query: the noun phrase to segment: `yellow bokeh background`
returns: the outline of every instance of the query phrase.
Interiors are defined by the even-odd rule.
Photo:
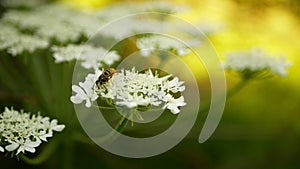
[[[272,55],[276,56],[285,55],[288,59],[292,61],[294,66],[290,68],[289,75],[291,82],[298,86],[300,85],[299,80],[291,80],[296,78],[299,71],[298,67],[299,57],[298,51],[300,43],[297,38],[300,37],[300,26],[299,17],[296,16],[286,8],[277,3],[273,3],[256,7],[247,6],[247,3],[237,3],[233,1],[203,0],[201,1],[195,0],[176,0],[167,2],[181,5],[186,5],[191,8],[185,12],[177,14],[176,15],[185,20],[193,24],[197,24],[200,20],[208,21],[212,24],[222,25],[220,32],[213,36],[209,37],[222,59],[224,53],[237,50],[248,50],[254,47],[263,48]],[[63,3],[66,3],[76,8],[87,11],[98,10],[111,4],[123,2],[134,2],[132,1],[110,0],[62,0]],[[198,63],[196,64],[187,57],[188,62],[194,65],[195,73],[200,75],[196,68]],[[158,1],[146,1],[138,0],[137,2],[160,2]]]
[[[289,10],[294,6],[281,5],[286,1],[252,1],[226,0],[222,1],[216,0],[176,0],[167,2],[181,5],[186,5],[191,8],[184,13],[175,14],[179,17],[195,25],[203,20],[208,21],[212,24],[222,25],[221,30],[215,34],[208,36],[222,59],[224,58],[224,53],[239,50],[249,50],[254,47],[262,48],[273,56],[280,56],[284,55],[288,60],[292,62],[292,66],[288,70],[288,76],[283,78],[276,77],[272,79],[250,87],[250,94],[246,91],[238,96],[243,95],[249,99],[256,99],[262,101],[266,101],[263,99],[271,99],[264,95],[261,96],[260,90],[266,87],[266,85],[271,85],[276,91],[280,86],[284,86],[286,90],[291,96],[286,104],[298,104],[296,95],[300,93],[299,87],[300,85],[299,77],[300,69],[299,61],[300,35],[300,16]],[[102,1],[92,0],[63,0],[61,1],[71,3],[76,7],[83,10],[97,10],[117,2],[125,2],[127,1],[116,0],[110,1],[106,0]],[[201,76],[201,72],[197,69],[200,63],[191,60],[192,56],[188,56],[184,59],[193,68],[195,75]],[[293,121],[298,116],[297,112],[293,111],[288,119]],[[229,76],[228,86],[231,87],[231,81],[235,79]],[[280,121],[283,115],[279,115],[274,121]],[[275,102],[280,102],[280,96],[276,96]],[[232,102],[238,102],[243,99],[238,98],[237,100],[233,99]],[[247,117],[255,116],[259,120],[255,112]],[[245,105],[250,107],[249,102],[245,101]],[[140,0],[134,2],[150,2]],[[253,92],[259,92],[254,95]],[[295,4],[295,9],[298,7]],[[259,110],[257,113],[261,113]]]

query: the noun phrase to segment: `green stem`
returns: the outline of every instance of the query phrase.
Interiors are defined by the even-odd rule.
[[[116,131],[121,132],[122,132],[128,121],[128,119],[126,117],[122,116],[118,123],[115,127]]]
[[[124,129],[127,124],[128,120],[126,117],[122,116],[121,118],[114,128],[115,130],[112,131],[103,137],[99,139],[101,142],[108,141],[112,141],[116,139],[116,131],[121,133],[123,129]]]
[[[144,120],[141,114],[136,110],[133,114],[135,114],[135,115],[138,119],[143,121]]]
[[[55,140],[49,141],[49,143],[47,145],[42,151],[39,155],[33,158],[30,158],[26,156],[23,154],[20,155],[20,159],[27,163],[27,164],[36,165],[40,164],[46,161],[53,153],[56,149],[58,145],[57,143],[57,139]]]
[[[227,101],[228,100],[231,98],[246,86],[251,80],[252,79],[244,79],[242,80],[227,92],[226,97]],[[200,112],[207,112],[210,108],[210,102],[208,102],[204,103],[204,106],[201,106],[204,108],[200,109],[199,113]]]
[[[232,97],[246,86],[251,80],[252,79],[244,79],[237,84],[231,89],[227,92],[227,99],[233,98]]]
[[[102,109],[116,109],[114,107],[110,107],[102,106],[92,105],[95,107]]]
[[[62,155],[63,155],[61,159],[62,160],[61,162],[63,167],[61,168],[66,169],[72,169],[73,167],[73,153],[74,155],[73,149],[74,145],[73,147],[73,142],[68,140],[69,141],[65,141],[63,145],[64,145],[63,147],[63,151]]]

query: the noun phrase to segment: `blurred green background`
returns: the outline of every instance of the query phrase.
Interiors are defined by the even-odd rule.
[[[111,169],[126,168],[141,168],[150,169],[157,168],[161,169],[168,168],[235,169],[259,168],[288,169],[300,168],[299,156],[300,152],[300,86],[299,75],[300,71],[299,58],[300,40],[300,1],[296,0],[225,0],[221,1],[215,0],[177,0],[172,2],[192,6],[190,10],[177,16],[195,24],[199,21],[207,21],[214,24],[222,25],[220,31],[209,36],[221,58],[225,52],[240,50],[247,50],[253,47],[261,47],[274,55],[286,55],[288,59],[294,63],[288,71],[288,76],[283,78],[276,77],[268,80],[252,82],[227,102],[223,117],[217,129],[211,138],[203,144],[199,144],[197,139],[206,116],[205,114],[199,114],[198,119],[199,123],[195,125],[189,135],[177,146],[166,153],[153,157],[142,159],[132,159],[116,156],[94,145],[75,144],[75,149],[70,153],[74,153],[73,165],[77,168],[107,168]],[[63,154],[59,154],[50,158],[45,165],[30,166],[22,162],[0,155],[1,168],[52,168],[61,162]],[[84,10],[91,10],[104,7],[117,1],[77,0],[62,0]],[[240,79],[228,74],[227,78],[228,88],[232,87]],[[5,95],[1,96],[1,106],[10,105],[5,100]],[[199,81],[204,79],[199,72]],[[194,66],[195,72],[198,66]]]

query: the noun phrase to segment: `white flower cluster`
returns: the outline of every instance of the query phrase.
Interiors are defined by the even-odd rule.
[[[29,30],[41,38],[49,40],[55,40],[61,43],[77,42],[82,35],[88,37],[97,31],[101,27],[112,20],[126,15],[149,11],[153,12],[156,11],[161,11],[178,12],[182,6],[175,6],[165,3],[119,3],[119,4],[110,6],[97,12],[88,14],[80,11],[75,10],[61,4],[44,5],[38,6],[31,10],[22,11],[18,10],[8,10],[3,16],[2,20],[5,22],[16,26],[22,30]],[[103,31],[103,36],[110,37],[122,38],[130,32],[133,33],[137,30],[149,30],[149,26],[153,29],[161,26],[161,22],[152,22],[144,21],[141,25],[141,21],[130,20],[130,23],[126,23],[126,27],[122,23],[122,29],[117,28],[117,30],[108,30],[108,32]]]
[[[167,29],[167,24],[162,21],[152,19],[150,14],[149,13],[149,18],[143,17],[139,17],[139,15],[132,16],[127,18],[125,17],[117,22],[114,22],[112,27],[109,27],[109,29],[104,29],[98,34],[105,37],[113,38],[117,40],[123,40],[129,36],[130,35],[140,34],[146,32],[159,32]],[[143,15],[147,15],[144,13],[140,14]]]
[[[84,101],[86,101],[85,107],[90,107],[92,102],[96,100],[99,96],[103,98],[112,99],[116,106],[125,106],[128,108],[135,108],[139,106],[162,106],[162,109],[169,109],[172,113],[176,114],[180,112],[179,107],[187,105],[184,101],[184,97],[174,98],[172,93],[182,92],[186,89],[181,80],[180,82],[177,76],[170,81],[171,75],[169,75],[162,77],[157,77],[159,76],[157,72],[154,74],[149,70],[143,73],[137,73],[134,68],[131,70],[123,70],[119,73],[115,73],[115,75],[106,83],[104,87],[99,89],[95,84],[95,82],[102,73],[98,71],[94,74],[88,74],[84,82],[80,82],[79,86],[75,85],[72,86],[72,90],[77,94],[71,97],[71,101],[76,104],[80,104]]]
[[[63,5],[43,5],[38,7],[37,7],[30,11],[10,10],[5,13],[2,19],[3,21],[16,26],[22,30],[29,30],[33,32],[38,36],[44,39],[51,40],[55,40],[61,43],[74,42],[78,41],[81,36],[83,35],[87,37],[96,31],[104,23],[100,19],[93,15],[89,15],[79,11],[73,10]]]
[[[141,2],[143,3],[136,2],[132,2],[126,1],[128,2],[116,3],[98,11],[98,16],[104,20],[109,21],[122,17],[132,14],[147,12],[171,13],[177,13],[186,11],[188,8],[187,6],[180,4],[182,5],[174,4],[175,3],[161,2],[156,1],[154,2]]]
[[[135,34],[140,34],[146,32],[161,32],[164,30],[170,29],[165,21],[165,20],[169,13],[176,13],[184,11],[187,7],[183,5],[178,5],[173,3],[163,2],[145,2],[141,3],[135,2],[123,2],[121,3],[116,3],[105,8],[100,10],[97,15],[101,19],[106,22],[111,22],[112,20],[119,19],[118,22],[114,22],[112,27],[109,29],[105,29],[101,30],[101,35],[107,37],[112,37],[118,40],[122,40],[130,35]]]
[[[247,51],[235,52],[228,54],[227,57],[226,62],[223,63],[223,66],[226,70],[235,71],[239,72],[243,74],[246,73],[249,75],[254,75],[254,74],[258,76],[261,75],[267,76],[274,75],[286,76],[287,75],[286,68],[288,68],[291,64],[290,62],[286,61],[285,57],[273,57],[267,54],[267,53],[260,49],[252,49],[251,51]]]
[[[207,21],[200,21],[194,25],[197,27],[188,26],[184,25],[180,25],[179,28],[181,31],[185,33],[190,35],[191,36],[196,39],[201,39],[206,37],[207,36],[213,35],[218,33],[222,31],[224,29],[224,25],[223,25],[219,23],[215,23]]]
[[[34,7],[42,4],[46,2],[46,0],[32,0],[28,1],[20,0],[1,0],[0,3],[2,6],[7,7],[15,8],[18,7],[25,7],[29,8],[30,7]]]
[[[52,51],[54,52],[53,57],[55,58],[55,62],[57,63],[66,61],[77,60],[82,61],[81,65],[85,68],[87,69],[92,68],[96,70],[103,65],[101,64],[109,65],[109,66],[113,64],[114,62],[119,60],[120,58],[116,51],[108,51],[105,49],[101,47],[95,47],[87,44],[85,45],[78,45],[70,44],[70,45],[62,47],[56,46],[52,47]]]
[[[15,45],[11,45],[10,53],[17,55],[26,50],[31,52],[38,48],[46,48],[51,43],[62,45],[79,42],[82,37],[89,37],[108,22],[114,19],[125,16],[127,14],[136,14],[137,12],[154,11],[167,11],[178,12],[182,6],[171,6],[167,3],[120,3],[94,13],[86,13],[72,9],[62,4],[48,4],[37,6],[28,10],[16,10],[10,9],[6,11],[1,19],[4,26],[8,25],[15,30],[8,36],[3,37],[0,41],[0,47],[8,44],[13,44],[12,41],[20,41]],[[103,29],[98,35],[109,38],[122,39],[126,38],[128,35],[143,32],[147,32],[155,30],[160,31],[163,26],[164,20],[148,19],[136,17],[131,19],[120,20],[114,28],[108,29]],[[188,52],[182,45],[167,38],[162,38],[163,42],[160,45],[163,49],[168,48],[174,48],[179,55],[183,55]],[[155,39],[153,43],[158,43]],[[165,43],[170,45],[161,45]],[[20,32],[27,33],[26,35]]]
[[[26,151],[33,153],[35,152],[35,148],[39,146],[43,141],[47,141],[47,137],[48,138],[53,136],[53,131],[58,131],[58,132],[62,131],[65,127],[65,125],[58,125],[56,119],[52,120],[48,117],[43,117],[39,115],[32,115],[23,111],[19,112],[13,109],[9,109],[6,107],[4,112],[0,116],[0,135],[1,143],[4,143],[6,150],[10,152],[17,150],[16,154],[18,155],[21,151],[23,153]],[[4,148],[0,146],[0,151],[4,152]]]
[[[32,52],[36,50],[37,49],[41,49],[45,48],[49,45],[47,41],[42,39],[35,36],[31,36],[20,33],[17,29],[13,27],[2,22],[0,22],[1,31],[0,32],[0,50],[6,50],[8,54],[9,53],[14,56],[21,54],[25,51]]]
[[[23,30],[27,30],[34,31],[36,36],[37,35],[42,38],[49,40],[55,39],[56,41],[64,43],[70,41],[74,41],[78,40],[80,36],[80,32],[77,30],[78,28],[71,25],[66,22],[65,23],[61,17],[59,17],[61,13],[53,13],[53,16],[49,15],[44,12],[38,10],[28,11],[18,11],[10,10],[4,14],[3,19],[4,21],[17,26],[21,29]],[[54,16],[57,14],[59,16]]]
[[[137,47],[141,50],[141,54],[146,57],[151,55],[154,52],[156,52],[160,50],[172,51],[176,53],[177,55],[182,56],[188,54],[190,51],[187,46],[186,46],[178,40],[170,38],[170,37],[154,35],[152,35],[148,37],[139,38],[137,41]]]
[[[162,109],[169,109],[172,113],[176,114],[180,112],[178,107],[183,106],[187,103],[184,102],[184,97],[174,98],[171,93],[183,92],[186,89],[181,80],[180,82],[177,76],[170,81],[171,75],[168,75],[163,77],[159,77],[158,73],[153,74],[151,70],[146,71],[143,73],[138,73],[134,68],[131,70],[121,70],[121,73],[116,73],[113,78],[109,80],[105,87],[99,89],[95,88],[96,92],[103,98],[112,99],[117,106],[125,106],[129,108],[132,108],[140,106],[148,106],[150,105],[155,106],[159,106],[163,105]]]
[[[141,9],[143,9],[143,11],[152,12],[158,12],[172,14],[186,11],[190,8],[188,6],[181,4],[182,5],[167,2],[159,1],[155,1],[157,2],[151,1],[153,2],[149,2],[141,4]]]

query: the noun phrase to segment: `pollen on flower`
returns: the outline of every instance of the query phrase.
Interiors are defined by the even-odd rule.
[[[162,109],[169,109],[172,113],[176,114],[180,112],[179,108],[187,104],[184,101],[184,97],[175,98],[172,94],[185,91],[184,81],[179,81],[178,77],[174,77],[173,79],[171,75],[160,77],[157,71],[153,74],[150,69],[142,73],[138,73],[134,68],[131,70],[120,70],[120,73],[116,73],[105,85],[105,87],[99,89],[95,87],[94,90],[99,96],[103,98],[112,99],[116,106],[124,106],[128,108],[135,108],[139,106],[162,106]]]
[[[5,149],[0,146],[0,152],[9,151],[9,152],[16,151],[16,156],[20,153],[24,153],[27,151],[33,153],[37,150],[35,150],[43,141],[47,141],[47,138],[53,137],[53,131],[61,132],[65,127],[66,125],[58,124],[56,119],[50,120],[50,117],[43,117],[39,115],[32,115],[29,113],[22,111],[17,111],[12,108],[10,109],[6,107],[4,111],[0,116],[0,136],[1,142],[5,147]]]

